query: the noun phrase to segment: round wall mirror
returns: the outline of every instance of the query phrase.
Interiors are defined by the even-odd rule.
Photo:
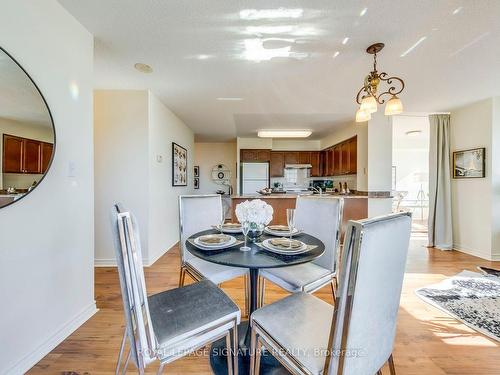
[[[0,165],[1,169],[0,178],[0,208],[17,202],[38,186],[50,167],[55,149],[55,132],[51,113],[41,92],[28,74],[15,59],[0,47]]]

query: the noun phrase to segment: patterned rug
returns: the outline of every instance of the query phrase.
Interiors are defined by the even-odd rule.
[[[500,278],[492,276],[484,276],[478,273],[468,271],[464,271],[456,275],[443,281],[443,282],[416,290],[416,294],[426,302],[442,310],[461,322],[491,338],[500,341]]]

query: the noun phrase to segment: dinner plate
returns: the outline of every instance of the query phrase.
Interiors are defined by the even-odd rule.
[[[267,250],[276,253],[284,255],[295,255],[303,253],[308,251],[308,246],[302,242],[298,241],[302,244],[299,248],[293,249],[284,248],[284,247],[275,246],[271,243],[272,239],[267,239],[262,242],[262,246]]]
[[[264,228],[264,232],[271,235],[276,236],[283,237],[290,236],[290,232],[289,230],[285,231],[277,231],[272,229],[272,227],[287,227],[285,226],[269,226]],[[292,232],[292,236],[294,236],[300,234],[301,231],[296,228],[294,228]]]
[[[241,233],[242,231],[241,224],[238,223],[239,226],[227,226],[227,224],[222,227],[222,232],[225,233]],[[220,230],[220,225],[216,225],[218,226],[214,226],[215,229]]]
[[[237,242],[236,238],[232,236],[227,236],[230,238],[229,241],[225,242],[221,244],[209,245],[207,245],[200,241],[199,238],[195,238],[192,242],[196,245],[195,246],[203,250],[217,250],[227,248],[232,246]]]

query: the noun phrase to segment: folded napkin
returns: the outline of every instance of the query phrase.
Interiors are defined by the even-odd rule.
[[[318,246],[316,245],[307,245],[306,243],[306,249],[302,252],[298,253],[297,255],[302,254],[311,250],[315,249]],[[262,242],[256,242],[255,244],[261,248],[268,251],[273,251],[271,250],[270,250],[263,245]],[[295,255],[292,251],[292,254],[290,255]],[[287,248],[283,248],[284,251]],[[293,250],[293,248],[291,249]]]
[[[187,241],[196,247],[205,250],[211,250],[226,249],[243,244],[243,241],[239,240],[235,240],[237,241],[230,245],[232,246],[227,246],[227,243],[221,244],[220,247],[214,246],[205,246],[198,244],[197,245],[194,241],[194,239],[188,239]]]
[[[267,227],[267,228],[272,231],[277,231],[288,232],[290,231],[288,226],[282,225],[271,225]]]

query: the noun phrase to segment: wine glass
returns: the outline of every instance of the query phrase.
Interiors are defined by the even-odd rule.
[[[222,236],[223,232],[223,226],[225,222],[225,214],[224,210],[221,210],[221,215],[219,219],[220,220],[219,223],[219,227],[220,233]]]
[[[295,209],[287,209],[286,212],[288,228],[289,228],[289,247],[291,247],[292,241],[292,233],[294,229],[295,225]]]
[[[239,248],[242,251],[247,251],[251,250],[251,248],[247,246],[247,236],[250,229],[250,222],[246,221],[242,223],[242,230],[244,237],[244,246]]]

